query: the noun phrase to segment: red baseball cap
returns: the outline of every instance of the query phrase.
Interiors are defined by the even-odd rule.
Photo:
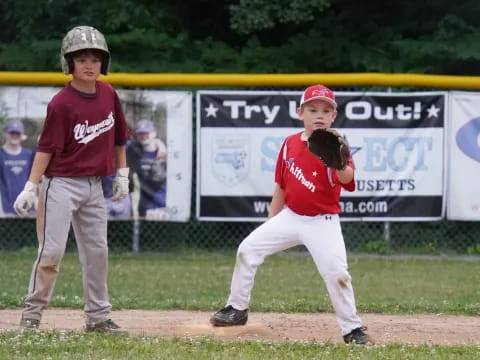
[[[307,88],[304,92],[301,98],[300,105],[301,106],[306,103],[312,100],[318,99],[323,100],[331,104],[336,109],[337,105],[333,91],[323,85],[314,85]]]

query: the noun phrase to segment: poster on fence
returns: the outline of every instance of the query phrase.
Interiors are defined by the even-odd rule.
[[[449,145],[447,175],[448,179],[447,195],[447,219],[454,220],[476,221],[480,220],[480,109],[480,93],[466,92],[452,92],[450,95],[450,113],[448,131],[448,141]]]
[[[346,137],[350,145],[356,170],[356,191],[352,193],[343,192],[341,198],[342,220],[390,221],[425,221],[442,219],[444,212],[444,130],[447,92],[375,93],[337,92],[338,114],[333,127]],[[209,221],[265,221],[274,187],[274,171],[278,152],[285,136],[302,131],[303,126],[296,113],[301,92],[247,91],[199,91],[197,95],[197,200],[196,215],[198,219]]]
[[[131,183],[129,196],[118,202],[111,202],[113,174],[102,178],[102,182],[109,220],[121,220],[138,219],[185,222],[190,219],[192,148],[192,94],[188,92],[158,91],[150,90],[117,90],[132,135],[127,144],[127,165],[130,169]],[[60,88],[56,87],[0,87],[0,130],[2,135],[2,144],[0,150],[0,189],[1,203],[0,216],[4,217],[15,216],[12,203],[27,181],[37,140],[41,132],[45,118],[47,105]],[[18,135],[18,139],[13,138]]]

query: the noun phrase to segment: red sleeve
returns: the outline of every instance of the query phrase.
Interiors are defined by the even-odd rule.
[[[355,190],[356,187],[355,182],[355,176],[354,177],[353,175],[352,181],[346,184],[341,184],[342,187],[346,190],[350,192],[356,191]],[[352,167],[352,168],[354,171],[354,175],[355,175],[355,169],[352,158],[349,158],[348,162],[348,166]]]
[[[285,169],[286,163],[284,160],[286,160],[286,156],[287,144],[286,146],[287,139],[285,139],[280,149],[279,153],[277,157],[277,160],[275,172],[275,183],[278,183],[283,190],[284,188],[284,178],[283,174]]]
[[[130,132],[126,122],[120,100],[118,95],[116,91],[114,91],[115,121],[116,121],[115,126],[115,145],[120,146],[125,145],[127,141],[130,136]]]
[[[44,125],[38,143],[37,151],[48,153],[58,153],[63,151],[68,134],[71,133],[68,128],[70,123],[68,120],[70,119],[63,106],[59,105],[53,105],[50,102],[47,107],[47,113]]]

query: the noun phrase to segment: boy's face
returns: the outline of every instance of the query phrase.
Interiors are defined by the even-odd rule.
[[[74,65],[74,69],[73,73],[74,78],[80,80],[88,82],[96,80],[100,74],[102,62],[102,56],[93,52],[88,51],[84,52],[81,52],[73,57]]]
[[[137,139],[140,144],[145,146],[150,144],[151,141],[156,137],[156,133],[154,132],[136,132],[136,134],[135,134]]]
[[[306,135],[310,135],[315,129],[320,128],[330,128],[337,114],[336,109],[329,103],[319,99],[308,101],[297,110],[299,119],[303,121]]]
[[[22,133],[14,131],[10,132],[7,132],[5,135],[5,140],[7,144],[12,145],[21,145],[23,139],[22,138]]]

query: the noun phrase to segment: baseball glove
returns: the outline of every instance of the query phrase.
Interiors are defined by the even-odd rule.
[[[155,159],[152,164],[150,171],[150,178],[153,182],[157,183],[161,183],[166,180],[167,172],[166,161],[162,159]]]
[[[350,151],[348,145],[343,137],[335,130],[327,128],[319,128],[314,130],[310,137],[308,139],[308,148],[310,152],[321,160],[327,167],[342,171],[347,166],[350,155]]]

